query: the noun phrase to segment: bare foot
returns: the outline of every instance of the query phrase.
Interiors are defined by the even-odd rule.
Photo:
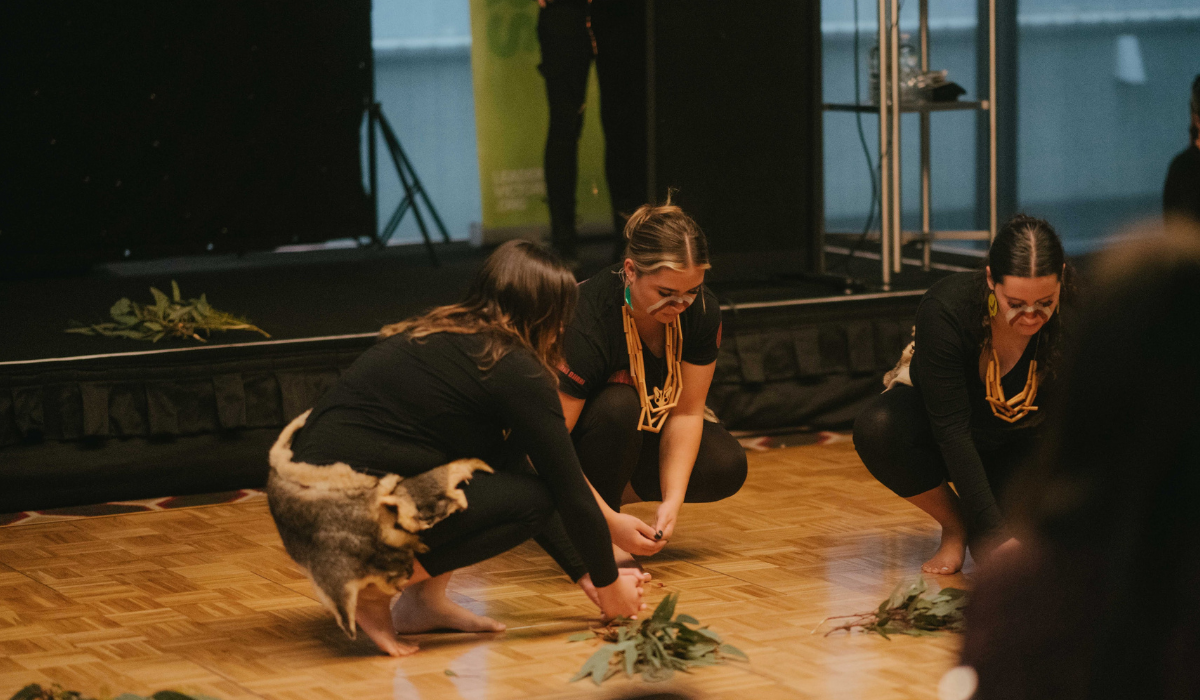
[[[478,615],[453,602],[446,597],[443,590],[422,591],[417,585],[406,590],[396,601],[391,610],[391,621],[397,633],[404,634],[414,634],[446,629],[468,632],[501,632],[507,629],[505,625],[489,617]]]
[[[929,574],[944,575],[954,574],[960,571],[964,562],[966,546],[966,537],[964,532],[943,528],[941,543],[937,552],[932,558],[923,564],[922,571]]]
[[[396,638],[396,633],[389,608],[390,596],[378,591],[371,586],[359,592],[355,618],[360,629],[385,653],[394,657],[407,656],[419,650],[417,646],[400,643]]]
[[[615,544],[612,545],[614,560],[618,568],[630,568],[644,571],[641,565],[635,560],[634,556],[630,554]]]

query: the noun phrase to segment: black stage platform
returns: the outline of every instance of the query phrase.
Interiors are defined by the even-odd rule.
[[[267,449],[283,424],[309,407],[374,338],[378,327],[459,297],[488,251],[455,244],[441,249],[442,267],[430,267],[423,249],[412,247],[259,254],[236,257],[109,265],[82,277],[0,282],[0,303],[6,327],[0,353],[0,512],[256,487],[265,482]],[[752,272],[714,269],[709,283],[723,303],[725,334],[709,404],[732,430],[761,431],[804,426],[816,429],[845,427],[907,343],[917,300],[932,280],[973,261],[960,258],[928,274],[905,272],[894,291],[883,293],[867,284],[851,288],[819,278],[753,279]],[[121,296],[148,301],[150,285],[166,290],[175,278],[186,297],[205,293],[214,307],[243,315],[273,335],[269,341],[249,332],[216,335],[209,344],[165,340],[157,344],[63,333],[70,319],[92,324],[107,320],[109,307]],[[847,268],[859,280],[878,278],[877,261],[854,257]],[[607,243],[586,247],[582,277],[601,268]],[[830,255],[830,267],[841,267],[846,257]]]

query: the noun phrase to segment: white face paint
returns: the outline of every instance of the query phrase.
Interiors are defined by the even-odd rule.
[[[1046,302],[1036,302],[1030,305],[1019,307],[1011,307],[1006,314],[1006,321],[1011,325],[1021,316],[1027,314],[1034,314],[1042,317],[1044,321],[1048,321],[1053,314],[1055,309],[1055,301],[1048,301]]]
[[[671,296],[664,298],[647,308],[647,313],[652,314],[656,312],[660,309],[669,304],[678,305],[685,309],[689,307],[697,296],[689,294],[682,296]]]

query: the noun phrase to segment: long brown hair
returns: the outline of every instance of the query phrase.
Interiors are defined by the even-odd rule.
[[[459,303],[438,307],[422,315],[382,327],[380,338],[401,334],[417,340],[436,333],[481,334],[487,337],[479,358],[479,369],[488,371],[514,348],[524,348],[532,352],[553,379],[561,358],[559,341],[563,330],[573,315],[578,296],[577,283],[571,271],[549,251],[529,241],[513,240],[498,247],[487,259],[475,278],[465,298]]]

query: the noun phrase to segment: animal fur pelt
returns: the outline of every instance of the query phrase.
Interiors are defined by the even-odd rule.
[[[457,460],[408,479],[394,474],[378,477],[355,471],[343,462],[321,467],[294,461],[290,443],[295,432],[304,425],[310,411],[296,418],[284,429],[270,452],[271,469],[267,485],[268,504],[287,553],[307,571],[320,602],[332,612],[338,624],[352,640],[356,635],[355,615],[358,592],[372,582],[384,592],[397,593],[413,574],[414,555],[426,551],[417,534],[469,505],[459,484],[470,480],[475,471],[494,471],[478,459]]]
[[[912,386],[910,371],[911,362],[915,349],[915,342],[910,342],[903,351],[900,359],[895,367],[887,372],[882,380],[885,385],[885,392],[897,384],[904,384]]]

